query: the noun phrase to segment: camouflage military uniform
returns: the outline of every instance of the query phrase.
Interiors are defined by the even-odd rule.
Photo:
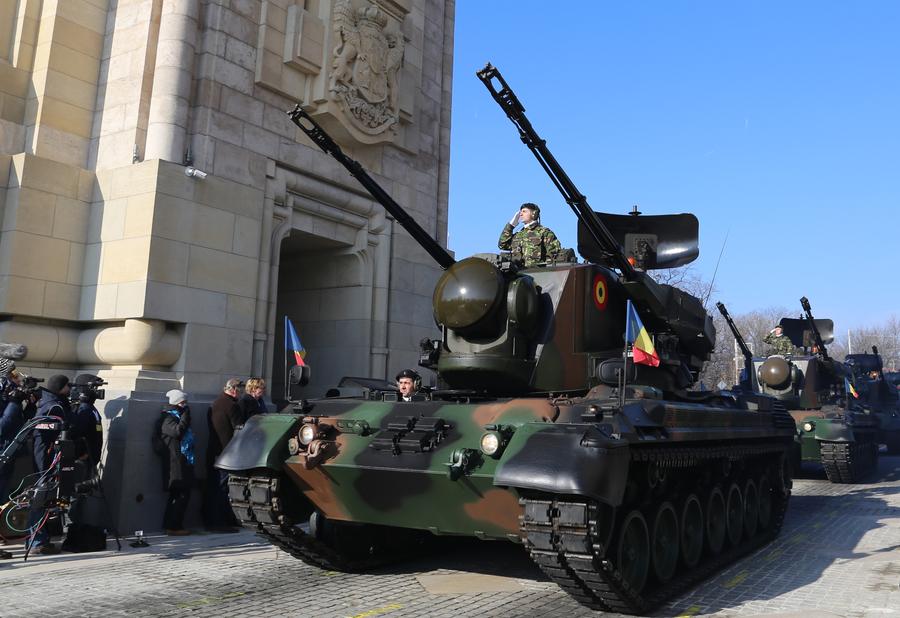
[[[523,259],[526,267],[562,257],[563,250],[559,241],[552,230],[535,222],[514,233],[512,224],[507,223],[500,236],[498,246],[501,250],[510,251],[514,257]]]
[[[789,338],[783,334],[777,336],[773,333],[769,333],[764,339],[764,342],[772,347],[772,354],[787,355],[792,354],[794,350],[794,346]]]

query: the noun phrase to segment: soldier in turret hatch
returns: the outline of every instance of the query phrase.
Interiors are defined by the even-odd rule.
[[[401,401],[408,402],[413,401],[413,398],[417,396],[421,387],[421,377],[417,372],[411,369],[404,369],[397,374],[396,379]]]
[[[530,267],[534,265],[555,259],[563,259],[563,250],[559,241],[553,231],[546,227],[540,225],[540,209],[535,203],[524,203],[505,227],[501,233],[497,246],[502,250],[511,252],[514,258],[523,259],[525,267]],[[514,232],[515,227],[520,221],[524,226],[519,232]]]
[[[765,343],[771,346],[771,354],[786,355],[792,354],[794,350],[794,347],[790,339],[784,334],[781,326],[776,326],[770,331],[764,339]]]

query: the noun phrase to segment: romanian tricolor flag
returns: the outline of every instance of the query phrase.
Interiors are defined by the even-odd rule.
[[[632,304],[631,300],[627,300],[626,318],[627,322],[625,338],[627,343],[632,344],[633,357],[635,364],[643,364],[655,367],[659,366],[660,361],[652,341],[646,329],[643,325],[636,310]]]
[[[844,379],[846,391],[851,394],[855,398],[859,399],[859,394],[855,389],[852,383],[845,377]]]
[[[285,315],[285,349],[286,353],[293,352],[296,365],[305,366],[304,360],[306,352],[302,345],[295,329],[290,319]]]

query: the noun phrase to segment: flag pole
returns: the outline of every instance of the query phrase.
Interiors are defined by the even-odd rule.
[[[620,410],[624,408],[625,402],[625,389],[627,382],[628,349],[629,347],[629,330],[631,307],[631,300],[628,298],[626,306],[626,324],[625,339],[623,351],[623,363],[621,375],[621,385],[619,391],[619,398]]]
[[[624,409],[625,401],[625,389],[627,382],[628,349],[629,344],[626,336],[625,345],[623,351],[623,366],[621,374],[621,385],[619,390],[620,410]]]
[[[283,357],[284,379],[284,388],[285,400],[289,402],[290,400],[290,389],[288,379],[287,357],[288,345],[288,318],[285,313],[284,320],[284,342]]]

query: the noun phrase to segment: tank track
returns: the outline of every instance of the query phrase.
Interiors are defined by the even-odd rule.
[[[873,470],[877,461],[877,456],[872,443],[846,442],[820,442],[820,453],[821,461],[829,481],[833,483],[846,484],[858,482]]]
[[[790,479],[784,479],[782,488],[774,487],[770,526],[764,530],[713,557],[705,556],[694,568],[688,569],[680,563],[673,579],[661,585],[646,584],[643,595],[633,589],[607,555],[598,520],[600,505],[574,496],[545,496],[524,498],[525,514],[521,521],[521,533],[530,556],[546,575],[582,604],[595,610],[635,614],[643,614],[686,591],[704,579],[774,539],[780,532],[790,496]],[[725,447],[634,449],[632,461],[652,462],[663,468],[686,468],[725,458],[731,463],[747,457],[776,455],[782,460],[788,456],[787,447],[780,445]],[[614,539],[615,535],[611,531],[607,538]]]
[[[900,431],[895,431],[890,433],[885,436],[885,441],[887,448],[888,454],[895,455],[900,454]]]
[[[325,570],[351,572],[367,570],[397,561],[397,557],[379,556],[369,556],[365,558],[350,559],[315,537],[296,526],[282,510],[283,498],[280,494],[281,480],[272,474],[256,474],[251,476],[229,475],[229,494],[234,514],[245,528],[250,529],[283,551],[307,563]]]

